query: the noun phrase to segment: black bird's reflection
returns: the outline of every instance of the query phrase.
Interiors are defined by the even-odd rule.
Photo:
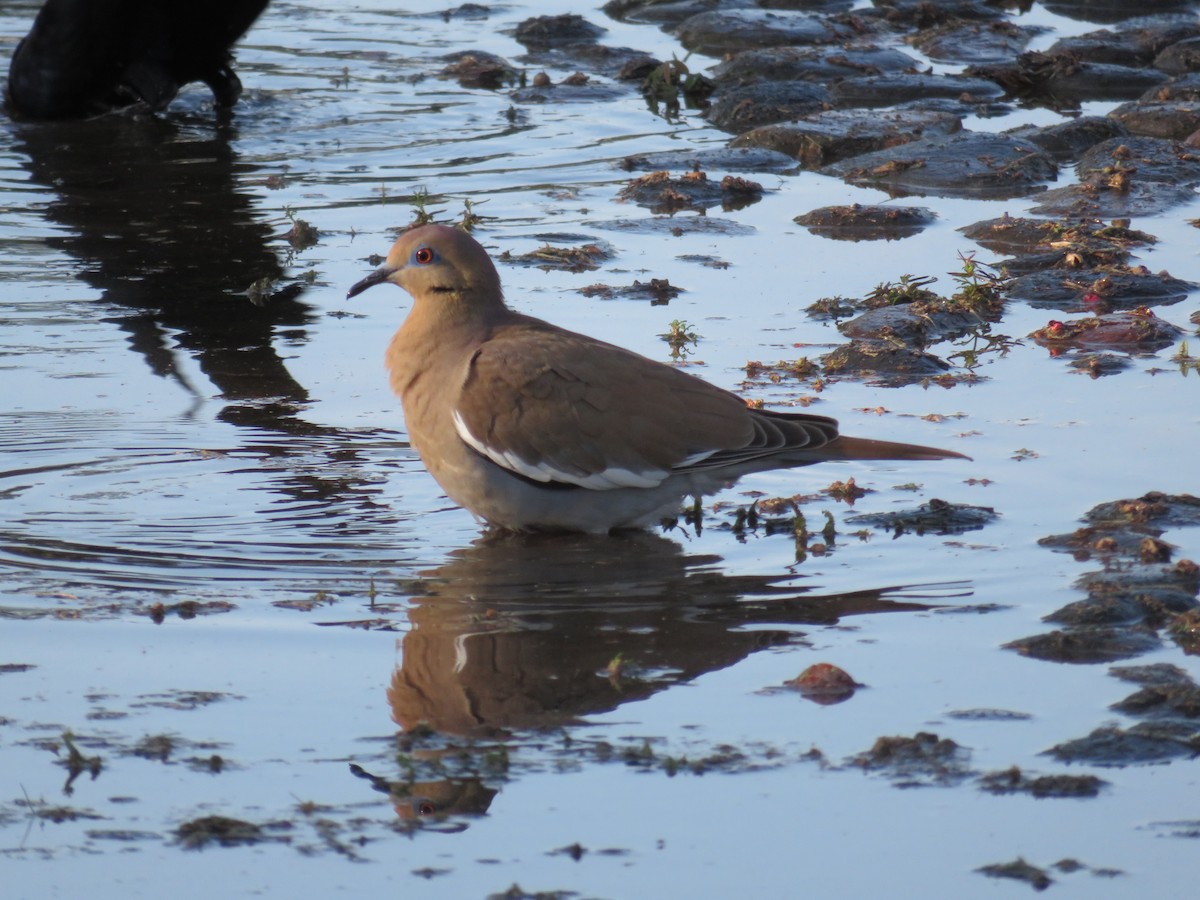
[[[522,730],[540,731],[571,725],[740,661],[756,651],[800,640],[797,625],[830,625],[849,615],[923,610],[950,597],[949,585],[916,588],[888,588],[819,595],[792,574],[726,575],[720,557],[687,553],[676,541],[646,532],[632,532],[600,540],[589,536],[490,535],[452,554],[448,563],[423,575],[409,615],[411,629],[403,639],[401,664],[394,671],[387,693],[394,721],[404,729],[399,743],[436,769],[447,758],[462,756],[461,738],[505,739]],[[483,814],[495,791],[476,772],[391,782],[356,767],[355,773],[391,795],[401,819],[411,824],[420,818],[445,831],[447,816]],[[437,737],[450,744],[439,750]]]
[[[181,114],[164,117],[119,112],[86,121],[11,123],[7,126],[32,178],[52,195],[42,214],[57,227],[44,241],[75,260],[78,277],[101,294],[95,310],[127,335],[128,345],[155,374],[179,384],[185,405],[197,406],[216,390],[224,403],[216,417],[246,430],[245,445],[253,453],[300,461],[296,469],[278,466],[269,488],[285,497],[277,513],[324,535],[334,521],[351,533],[379,532],[381,511],[370,499],[381,490],[370,468],[356,464],[369,446],[405,447],[398,435],[378,429],[339,429],[308,420],[304,414],[310,394],[293,376],[274,345],[283,327],[291,344],[303,341],[316,315],[299,297],[302,281],[287,276],[280,257],[278,232],[256,212],[253,195],[243,186],[254,171],[234,151],[235,125]],[[279,283],[285,286],[254,303],[246,293],[251,285]],[[190,385],[186,374],[194,365],[210,384]],[[295,519],[297,509],[312,510],[308,517]]]
[[[847,615],[928,609],[930,605],[887,597],[902,590],[891,588],[822,595],[796,583],[796,575],[727,575],[722,570],[719,557],[690,555],[676,542],[651,533],[630,533],[605,540],[574,536],[493,536],[453,553],[450,562],[426,575],[425,592],[410,612],[411,630],[403,640],[402,664],[394,672],[388,694],[394,720],[406,730],[425,725],[441,733],[484,737],[517,729],[542,729],[570,724],[738,662],[758,650],[798,640],[797,625],[831,625]]]
[[[255,215],[251,197],[238,187],[238,177],[247,171],[230,145],[232,125],[182,124],[152,116],[115,114],[81,122],[13,123],[18,149],[26,154],[32,179],[56,192],[44,214],[63,229],[47,242],[80,261],[79,276],[119,310],[112,318],[129,336],[129,342],[156,374],[183,380],[175,356],[177,347],[189,352],[227,401],[253,401],[261,416],[291,412],[308,397],[271,346],[276,326],[300,327],[311,321],[310,309],[287,290],[258,306],[245,293],[255,282],[272,283],[283,276],[283,267],[270,245],[270,228]],[[263,400],[279,401],[284,407],[274,409]],[[229,418],[245,410],[229,409]]]

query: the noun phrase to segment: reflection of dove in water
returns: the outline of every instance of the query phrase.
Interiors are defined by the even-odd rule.
[[[403,639],[401,664],[393,672],[386,692],[394,721],[408,732],[426,726],[438,733],[489,739],[517,730],[561,728],[737,663],[760,650],[803,642],[803,625],[829,626],[853,615],[925,610],[963,595],[963,583],[823,594],[807,586],[812,580],[789,572],[760,575],[723,573],[719,557],[686,552],[676,542],[650,532],[627,532],[602,542],[583,535],[495,535],[453,552],[444,566],[420,574],[408,616],[411,627]]]
[[[653,525],[678,512],[682,498],[715,492],[749,472],[847,459],[942,459],[962,454],[921,446],[840,436],[833,418],[751,409],[737,396],[675,368],[511,310],[505,305],[497,272],[485,249],[463,231],[431,224],[408,231],[393,246],[384,265],[349,289],[349,297],[387,280],[404,288],[415,298],[412,309],[386,353],[393,386],[402,399],[409,436],[429,470],[450,497],[490,525],[513,530],[560,530],[598,533]]]
[[[498,791],[486,786],[480,779],[471,777],[449,778],[437,781],[419,782],[390,782],[380,776],[369,773],[360,766],[351,763],[350,769],[353,774],[370,782],[375,790],[388,794],[400,819],[409,822],[424,820],[440,821],[452,815],[480,815],[486,812]],[[461,826],[448,830],[461,830]]]

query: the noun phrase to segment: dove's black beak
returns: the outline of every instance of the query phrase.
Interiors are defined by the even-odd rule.
[[[390,276],[397,270],[385,264],[352,286],[347,293],[347,300],[374,286],[387,281]]]

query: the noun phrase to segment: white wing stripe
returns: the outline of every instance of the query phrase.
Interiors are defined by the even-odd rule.
[[[608,490],[622,488],[648,488],[658,486],[667,478],[670,472],[654,469],[637,472],[619,467],[610,467],[596,473],[581,475],[564,471],[546,463],[532,464],[511,452],[501,452],[483,443],[471,433],[458,410],[454,410],[453,417],[456,432],[467,445],[501,467],[536,481],[546,483],[553,481],[568,483],[595,490]]]
[[[673,467],[677,471],[697,464],[705,460],[714,455],[718,451],[715,449],[710,450],[700,451],[691,454]]]

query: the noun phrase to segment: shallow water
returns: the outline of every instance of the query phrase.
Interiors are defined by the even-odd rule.
[[[1154,491],[1196,492],[1197,371],[1181,373],[1170,346],[1115,377],[1087,379],[1030,341],[985,360],[973,385],[885,388],[838,380],[814,396],[806,385],[749,386],[746,395],[785,404],[807,394],[848,433],[943,446],[972,455],[973,462],[844,464],[752,477],[714,500],[704,527],[606,540],[480,541],[477,524],[443,497],[409,447],[380,359],[409,302],[390,288],[343,298],[413,215],[414,195],[451,221],[471,202],[489,250],[519,254],[575,234],[612,245],[613,259],[591,274],[500,266],[512,305],[665,361],[670,321],[686,319],[701,336],[687,365],[710,381],[739,389],[747,362],[817,354],[842,338],[802,310],[820,296],[858,296],[905,273],[945,276],[974,245],[954,229],[1037,202],[920,198],[940,219],[905,241],[853,243],[817,238],[791,220],[814,207],[887,198],[813,173],[748,173],[768,189],[762,201],[737,211],[662,220],[615,197],[630,176],[616,164],[631,154],[726,144],[695,112],[665,120],[632,89],[606,101],[533,104],[436,76],[443,53],[482,48],[522,63],[510,28],[532,15],[565,11],[551,4],[506,5],[481,18],[446,19],[435,4],[275,2],[237,53],[246,93],[229,122],[217,122],[204,88],[190,87],[163,117],[36,125],[0,122],[0,752],[0,867],[8,896],[203,896],[310,896],[400,889],[461,898],[521,889],[609,897],[681,895],[950,896],[1029,892],[1027,883],[987,880],[977,868],[1020,858],[1051,871],[1056,895],[1190,897],[1197,819],[1195,761],[1186,756],[1161,765],[1065,766],[1042,751],[1128,717],[1107,708],[1134,690],[1098,666],[1036,662],[999,645],[1046,630],[1040,617],[1083,595],[1071,583],[1096,565],[1037,546],[1039,537],[1071,531],[1095,504]],[[754,495],[810,494],[849,475],[874,491],[849,507],[822,496],[803,507],[812,531],[832,512],[840,534],[830,553],[798,559],[791,533],[731,532],[732,510]],[[927,731],[965,747],[964,774],[917,785],[846,762],[882,737]],[[856,533],[850,514],[908,509],[932,498],[995,508],[998,520],[963,535]],[[975,777],[1014,765],[1033,773],[1093,773],[1110,783],[1092,800],[984,794]],[[1140,262],[1197,282],[1196,203],[1133,223],[1160,239]],[[778,686],[815,662],[834,662],[868,687],[843,704],[818,705]],[[258,843],[187,851],[176,835],[183,824],[217,814],[259,825]],[[579,287],[657,277],[687,290],[667,305],[583,298]],[[669,34],[588,12],[609,43],[667,58],[683,52]],[[1033,46],[1098,27],[1035,8],[1020,20],[1050,28]],[[1012,301],[998,330],[1020,339],[1054,314]],[[27,28],[35,3],[0,9],[0,46],[9,51]],[[1168,662],[1200,678],[1197,661],[1166,640],[1131,663]],[[967,123],[982,131],[1059,119],[1044,109]],[[258,307],[244,293],[261,278],[301,287]],[[1200,558],[1200,528],[1166,532],[1179,558]],[[1194,335],[1195,296],[1155,312]],[[320,229],[318,244],[295,250],[284,237],[297,217]],[[69,777],[67,735],[100,770]],[[349,765],[407,790],[392,798]],[[981,708],[1023,715],[954,717]]]

